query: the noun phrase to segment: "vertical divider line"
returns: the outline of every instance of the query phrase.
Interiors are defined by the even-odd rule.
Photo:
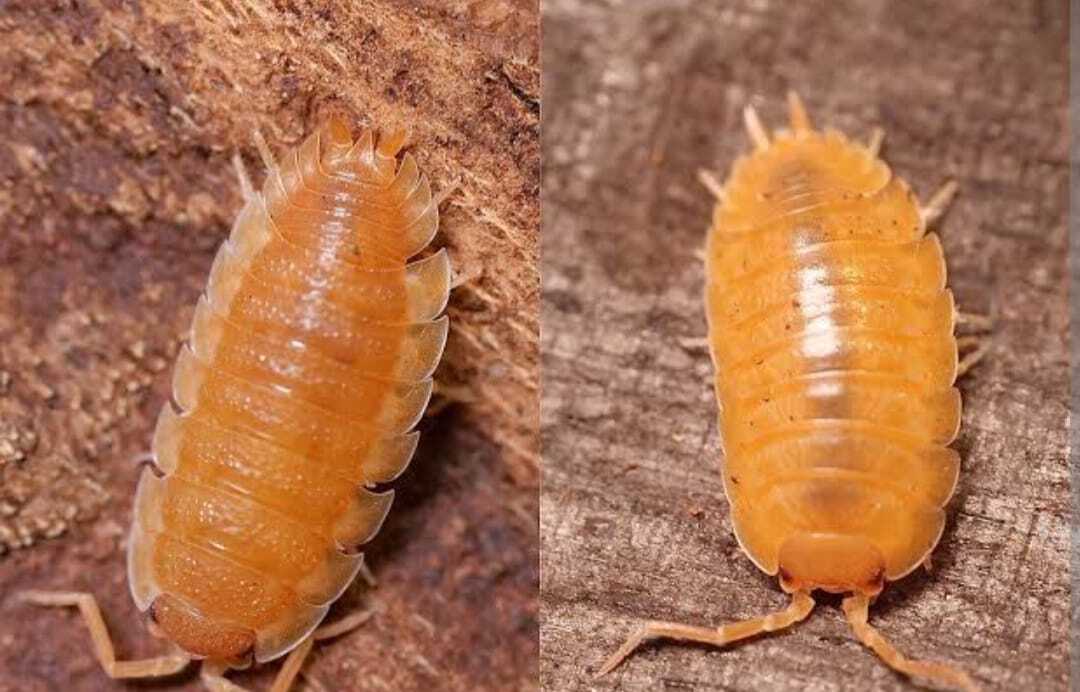
[[[1069,116],[1068,120],[1069,138],[1069,254],[1068,261],[1070,326],[1069,330],[1070,376],[1070,406],[1069,425],[1071,488],[1071,557],[1070,572],[1071,594],[1070,625],[1071,689],[1080,689],[1080,432],[1075,415],[1080,408],[1080,327],[1080,218],[1080,141],[1078,137],[1080,114],[1080,0],[1071,0],[1069,16]]]

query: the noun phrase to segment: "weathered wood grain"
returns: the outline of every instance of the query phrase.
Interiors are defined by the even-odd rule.
[[[460,183],[444,206],[436,245],[447,247],[456,270],[472,278],[451,297],[452,336],[437,381],[460,404],[423,422],[422,448],[397,488],[395,507],[369,555],[380,586],[372,592],[358,584],[330,617],[372,604],[380,610],[369,626],[317,650],[310,669],[330,690],[498,690],[535,687],[537,595],[536,511],[538,386],[539,76],[537,0],[376,0],[346,3],[321,0],[91,0],[87,2],[0,1],[0,691],[143,689],[145,685],[109,683],[94,660],[85,628],[73,613],[20,607],[7,598],[20,588],[83,589],[98,594],[122,657],[160,653],[164,644],[150,638],[128,595],[123,556],[137,471],[132,458],[148,448],[157,413],[169,392],[169,371],[215,254],[242,202],[230,157],[240,151],[258,184],[264,176],[251,136],[258,127],[278,152],[294,146],[331,113],[343,114],[354,127],[408,125],[411,149],[437,192]],[[263,690],[277,665],[236,677]],[[155,689],[202,689],[190,672]]]
[[[1080,495],[1077,491],[1080,487],[1080,429],[1070,423],[1070,459],[1072,496],[1071,519],[1071,548],[1070,579],[1071,592],[1070,647],[1071,655],[1070,680],[1080,682]],[[1076,11],[1080,3],[1073,0],[1070,5],[1069,80],[1069,160],[1070,166],[1069,189],[1069,210],[1080,210],[1080,111],[1076,107],[1077,97],[1080,93],[1080,41],[1075,40],[1079,15]],[[1080,358],[1080,302],[1074,298],[1080,295],[1080,216],[1074,212],[1069,215],[1069,267],[1070,351],[1071,380],[1070,413],[1080,410]]]
[[[738,116],[748,99],[757,104],[768,124],[783,120],[785,90],[800,90],[816,122],[862,136],[878,124],[887,130],[885,157],[924,197],[950,176],[960,181],[962,193],[941,227],[954,292],[967,310],[992,312],[998,319],[991,356],[959,384],[965,398],[964,427],[955,445],[964,459],[961,478],[931,575],[921,571],[887,588],[870,617],[904,652],[959,662],[990,690],[1066,690],[1068,673],[1069,527],[1067,297],[1066,3],[1062,2],[700,2],[549,0],[543,18],[545,81],[542,360],[542,686],[554,690],[897,690],[911,687],[855,641],[832,598],[800,627],[722,651],[679,645],[648,646],[608,677],[594,681],[591,674],[637,620],[653,618],[708,624],[759,614],[786,603],[775,582],[758,572],[735,543],[716,465],[719,456],[709,360],[704,344],[702,245],[712,203],[694,176],[699,166],[725,169],[748,144]]]

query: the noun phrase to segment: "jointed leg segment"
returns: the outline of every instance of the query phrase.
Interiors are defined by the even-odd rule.
[[[768,134],[753,106],[747,105],[744,110],[744,122],[749,135],[758,150],[763,150],[768,148],[770,143]]]
[[[315,638],[314,634],[306,638],[303,642],[290,652],[278,673],[271,687],[269,692],[288,692],[291,688],[296,677],[299,673],[314,644]]]
[[[245,688],[235,684],[228,680],[225,675],[229,668],[228,664],[214,661],[204,661],[201,667],[200,674],[200,678],[205,688],[211,692],[248,692]]]
[[[868,624],[869,598],[861,593],[843,599],[843,609],[854,632],[861,642],[876,653],[884,662],[894,669],[909,676],[918,677],[934,681],[964,692],[976,692],[979,688],[966,672],[942,663],[909,659],[897,650],[872,626]]]
[[[616,652],[605,661],[598,674],[603,675],[614,669],[641,644],[648,640],[662,638],[688,641],[721,646],[763,633],[784,629],[806,618],[814,608],[815,603],[808,593],[798,592],[793,595],[791,603],[786,609],[760,617],[728,624],[715,628],[708,628],[676,623],[657,621],[648,622],[637,629]]]
[[[994,323],[991,316],[979,314],[959,311],[956,315],[956,325],[970,328],[976,331],[987,332],[993,328]]]
[[[792,90],[787,94],[791,126],[794,132],[805,132],[812,129],[812,125],[803,102],[796,92]]]
[[[254,198],[255,194],[254,188],[250,177],[238,152],[233,154],[232,160],[233,166],[240,183],[242,196],[245,202]]]
[[[17,598],[24,603],[53,607],[77,607],[89,629],[97,658],[106,674],[115,679],[156,677],[172,675],[181,671],[190,664],[192,658],[182,653],[132,661],[117,661],[114,648],[96,600],[92,594],[80,592],[51,592],[31,590],[20,593]],[[366,622],[373,615],[369,610],[355,613],[316,630],[288,655],[271,688],[271,692],[288,692],[301,668],[315,641],[336,637],[353,630]],[[245,692],[244,688],[227,680],[224,675],[229,668],[227,663],[207,660],[202,664],[201,679],[210,692]]]
[[[253,139],[265,167],[268,172],[274,170],[277,165],[271,149],[260,130],[256,128],[253,134]]]
[[[698,177],[699,181],[717,200],[722,202],[724,198],[723,186],[712,171],[705,169],[698,169]]]
[[[958,190],[958,184],[954,181],[950,180],[937,190],[926,205],[920,211],[925,226],[928,227],[934,224],[945,212],[951,204]]]
[[[956,377],[958,378],[964,375],[973,367],[984,358],[989,351],[991,343],[987,336],[965,336],[957,339],[957,344],[958,350],[965,350],[969,351],[961,357],[958,363]]]
[[[355,612],[332,623],[323,625],[314,631],[312,636],[315,641],[321,641],[341,636],[358,628],[370,620],[374,613],[372,610],[364,610]]]
[[[27,591],[19,594],[19,599],[24,602],[42,606],[59,607],[77,607],[89,629],[96,656],[106,674],[115,679],[157,677],[175,674],[187,667],[191,659],[187,656],[180,653],[153,658],[130,661],[117,661],[113,645],[99,608],[93,595],[80,592],[61,592]]]
[[[884,139],[885,133],[883,129],[879,127],[875,127],[872,131],[867,146],[867,148],[871,154],[875,157],[879,156]]]
[[[964,327],[975,332],[975,335],[968,335],[957,338],[957,348],[962,354],[957,367],[957,379],[965,374],[986,356],[991,346],[990,337],[988,333],[993,328],[993,321],[990,316],[963,312],[957,312],[955,321],[956,327]]]

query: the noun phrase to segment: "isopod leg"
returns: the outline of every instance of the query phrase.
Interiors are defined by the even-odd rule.
[[[454,181],[434,195],[432,202],[438,209],[452,194],[463,188],[460,182],[461,181]]]
[[[794,90],[790,90],[787,95],[791,125],[794,132],[805,132],[810,130],[812,126],[804,104],[802,100]]]
[[[374,574],[368,565],[366,560],[362,560],[358,572],[362,580],[366,583],[368,587],[373,589],[378,586],[377,580]]]
[[[265,138],[262,134],[260,130],[256,129],[252,136],[264,165],[268,172],[276,169],[277,165],[272,152]]]
[[[854,632],[861,642],[876,653],[884,662],[894,669],[906,675],[931,680],[965,692],[976,692],[979,688],[966,672],[952,666],[942,663],[909,659],[897,650],[872,626],[868,624],[869,598],[861,593],[843,599],[843,609]]]
[[[358,628],[367,622],[373,615],[373,611],[367,610],[353,613],[331,624],[323,625],[314,631],[312,636],[314,641],[320,641],[340,636]]]
[[[955,321],[957,326],[961,326],[968,327],[977,332],[989,332],[993,327],[993,319],[989,315],[961,312],[957,312]]]
[[[957,339],[957,345],[959,350],[972,349],[961,358],[958,364],[956,377],[958,378],[964,375],[987,355],[991,345],[990,339],[985,336],[968,336]]]
[[[957,342],[958,350],[967,351],[961,358],[957,368],[957,378],[966,373],[987,355],[990,347],[990,339],[987,333],[993,328],[993,319],[988,315],[969,313],[958,311],[955,318],[956,327],[962,327],[980,334],[958,337]]]
[[[787,608],[781,611],[743,621],[722,625],[716,628],[709,628],[669,622],[653,621],[640,626],[613,655],[606,660],[599,671],[598,676],[605,675],[616,667],[640,645],[646,641],[660,638],[694,642],[720,646],[763,633],[784,629],[805,619],[814,608],[815,602],[807,592],[796,592]]]
[[[928,227],[932,225],[943,215],[950,205],[958,191],[958,184],[954,181],[950,180],[935,192],[925,207],[920,209],[920,215],[922,216],[924,227]]]
[[[435,381],[433,400],[424,413],[424,417],[429,419],[438,415],[455,403],[472,404],[477,400],[469,387],[451,385]]]
[[[254,188],[249,175],[238,152],[233,154],[232,162],[241,187],[241,190],[244,201],[246,202],[254,197]]]
[[[769,136],[756,111],[752,105],[747,105],[744,110],[744,120],[745,126],[750,137],[757,149],[764,150],[768,148],[770,143]]]
[[[453,273],[450,286],[451,292],[463,285],[471,283],[483,275],[483,267],[478,267],[473,270]]]
[[[180,654],[173,654],[154,658],[129,661],[116,661],[115,650],[100,610],[93,595],[81,592],[61,592],[27,591],[21,593],[18,597],[22,602],[49,607],[77,607],[89,629],[96,656],[103,669],[110,678],[141,678],[165,676],[181,672],[190,662],[190,657]]]
[[[245,688],[235,684],[228,680],[224,675],[229,667],[226,663],[206,660],[203,664],[200,673],[200,677],[205,688],[211,692],[248,692]]]
[[[875,127],[872,131],[867,146],[868,151],[875,157],[879,156],[884,139],[885,133],[883,129],[879,127]]]
[[[309,636],[303,642],[290,652],[270,688],[270,692],[288,692],[311,650],[315,640],[315,636]]]
[[[724,198],[723,186],[717,178],[714,172],[706,169],[698,169],[698,178],[701,183],[718,201],[723,202]]]

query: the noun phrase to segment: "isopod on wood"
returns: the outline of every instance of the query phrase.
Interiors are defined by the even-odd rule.
[[[960,320],[982,329],[989,326],[988,318],[956,312],[940,243],[926,228],[942,214],[957,188],[950,182],[922,208],[906,183],[879,158],[880,130],[865,147],[832,130],[815,131],[798,96],[789,96],[791,128],[770,134],[749,106],[744,119],[756,151],[737,160],[724,186],[705,178],[718,199],[706,248],[706,308],[724,455],[722,473],[737,541],[756,566],[778,580],[793,600],[784,611],[714,628],[656,621],[643,625],[602,665],[601,674],[609,672],[646,639],[669,638],[721,646],[750,636],[787,628],[811,614],[814,589],[846,595],[842,607],[856,636],[895,670],[963,690],[977,689],[970,675],[948,664],[908,659],[867,622],[870,602],[891,582],[926,564],[943,531],[945,507],[958,481],[959,455],[948,447],[960,426],[961,399],[953,382],[985,354],[988,342],[971,336],[957,341],[953,330]],[[958,346],[971,350],[960,360]]]
[[[93,595],[83,593],[27,591],[22,599],[41,605],[78,606],[91,632],[99,661],[113,679],[173,674],[201,658],[203,683],[212,690],[238,689],[224,678],[225,671],[288,655],[272,689],[288,690],[314,640],[341,633],[366,619],[362,612],[320,629],[325,614],[363,567],[358,547],[378,533],[394,494],[370,489],[398,477],[414,454],[418,433],[411,431],[428,404],[435,369],[446,341],[450,266],[445,250],[408,264],[430,242],[438,227],[438,202],[410,154],[398,159],[405,137],[400,130],[376,138],[370,131],[354,141],[344,121],[332,118],[277,165],[264,142],[257,140],[269,172],[261,192],[254,191],[236,158],[246,203],[215,260],[174,372],[172,401],[163,407],[153,438],[152,461],[141,474],[128,549],[128,581],[138,609],[149,613],[151,632],[175,644],[176,653],[146,660],[118,661]]]

